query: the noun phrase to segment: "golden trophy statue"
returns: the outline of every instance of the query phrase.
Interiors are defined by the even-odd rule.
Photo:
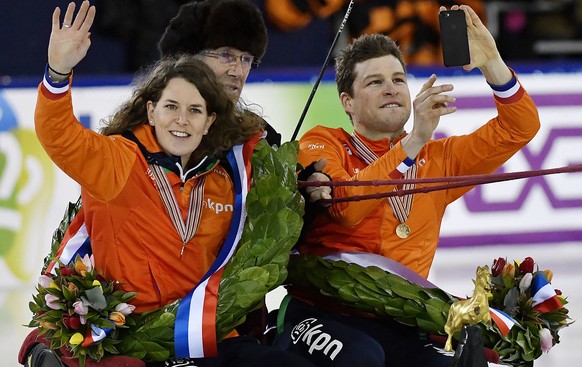
[[[455,332],[460,331],[464,325],[475,325],[482,321],[488,324],[492,323],[489,309],[488,296],[491,290],[491,281],[488,266],[483,267],[478,267],[476,273],[476,279],[474,280],[475,288],[471,298],[464,300],[460,300],[453,303],[450,308],[447,321],[445,325],[445,331],[448,335],[444,350],[451,352],[453,350],[452,345],[452,338]]]

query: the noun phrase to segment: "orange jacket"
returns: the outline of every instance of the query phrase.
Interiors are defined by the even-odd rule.
[[[232,181],[226,170],[218,164],[208,167],[183,183],[178,175],[168,170],[167,175],[185,220],[192,187],[201,176],[206,176],[200,225],[194,237],[186,243],[184,252],[181,258],[182,241],[172,223],[156,187],[148,164],[136,143],[121,136],[105,136],[85,128],[78,122],[73,113],[70,91],[56,95],[40,84],[35,119],[37,136],[51,159],[66,173],[81,185],[84,215],[96,265],[106,279],[113,279],[123,283],[124,290],[138,292],[137,296],[132,301],[138,313],[164,306],[173,301],[184,297],[199,281],[212,264],[225,239],[232,216],[232,206],[234,198]],[[145,124],[135,130],[134,134],[149,152],[161,152],[150,125]]]
[[[438,243],[441,222],[447,205],[460,197],[471,188],[467,187],[414,195],[410,215],[406,223],[412,229],[409,238],[401,239],[395,233],[398,222],[386,198],[333,204],[327,209],[317,214],[307,230],[299,247],[300,252],[321,255],[337,251],[355,251],[379,254],[398,261],[427,278]],[[510,102],[495,98],[499,115],[471,134],[426,142],[416,159],[418,169],[417,178],[467,175],[492,173],[534,137],[540,126],[536,106],[521,86]],[[305,133],[300,140],[299,162],[305,166],[323,157],[328,160],[324,172],[334,180],[364,180],[389,179],[389,175],[407,156],[399,142],[403,136],[391,142],[387,140],[371,141],[358,135],[379,158],[369,166],[356,155],[350,134],[340,128],[335,129],[318,126]],[[337,198],[391,191],[394,187],[368,187],[347,186],[334,188],[333,196]]]

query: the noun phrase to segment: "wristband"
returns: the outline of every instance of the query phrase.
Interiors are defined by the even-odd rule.
[[[65,79],[61,81],[54,81],[50,76],[48,63],[45,67],[45,71],[43,79],[43,84],[46,89],[51,93],[56,95],[64,93],[68,91],[69,87],[70,80],[70,76]]]
[[[390,178],[394,179],[398,179],[402,177],[415,163],[415,159],[412,159],[408,157],[406,157],[389,175]]]
[[[57,71],[50,66],[50,64],[46,64],[48,65],[48,69],[54,73],[60,76],[67,76],[67,77],[71,75],[71,71],[68,73],[61,73]]]

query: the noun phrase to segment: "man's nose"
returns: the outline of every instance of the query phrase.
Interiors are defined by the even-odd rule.
[[[229,73],[230,75],[234,75],[239,77],[243,75],[244,73],[244,67],[242,63],[241,57],[237,57],[234,62],[230,64],[229,69]]]
[[[384,86],[384,93],[390,95],[392,95],[397,94],[397,90],[395,84],[391,81],[387,81]]]

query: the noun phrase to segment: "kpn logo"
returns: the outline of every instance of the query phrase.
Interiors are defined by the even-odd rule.
[[[293,329],[291,333],[291,339],[294,344],[301,342],[306,344],[309,348],[308,351],[311,355],[315,351],[322,351],[323,354],[333,360],[342,349],[344,344],[338,340],[332,338],[331,335],[321,330],[324,326],[314,318],[308,318],[297,324]]]
[[[0,256],[10,271],[17,279],[29,281],[36,277],[41,265],[39,260],[47,254],[50,249],[50,238],[45,238],[43,229],[54,188],[54,182],[55,170],[54,166],[43,150],[32,129],[19,127],[17,116],[0,91]]]

